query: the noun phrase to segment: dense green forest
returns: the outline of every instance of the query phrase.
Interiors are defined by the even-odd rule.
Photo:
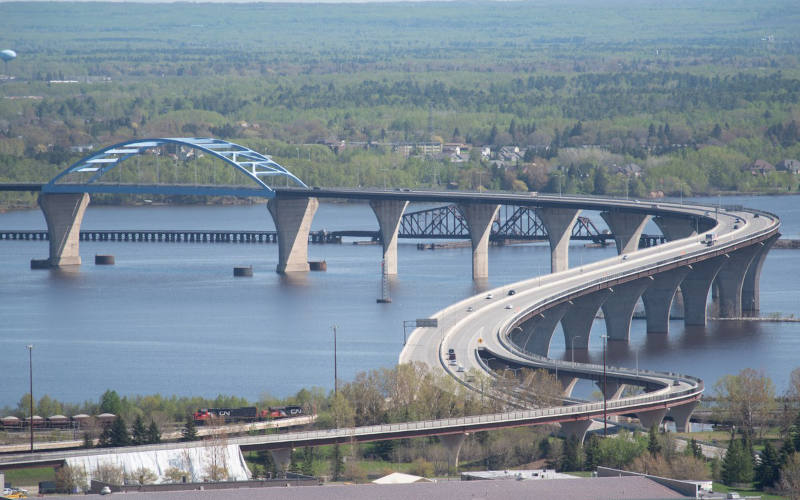
[[[0,181],[45,181],[92,149],[139,137],[216,136],[268,153],[310,185],[479,188],[647,196],[711,193],[721,191],[796,192],[800,176],[782,170],[748,168],[758,159],[775,166],[787,159],[800,159],[800,71],[796,28],[800,23],[800,5],[790,1],[633,2],[543,1],[531,2],[447,2],[336,4],[155,4],[7,2],[0,17],[0,48],[13,48],[19,55],[0,69]],[[415,143],[461,144],[459,159],[446,151],[423,154]],[[32,195],[0,194],[0,204],[25,205],[33,202]]]

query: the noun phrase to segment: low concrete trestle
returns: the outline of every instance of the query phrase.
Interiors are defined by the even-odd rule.
[[[247,231],[225,230],[81,230],[79,234],[79,241],[113,241],[136,242],[179,242],[202,243],[277,243],[279,234],[275,231]],[[0,232],[0,240],[49,240],[48,231],[44,230],[37,231],[25,230],[5,230]],[[323,230],[309,232],[307,240],[311,243],[342,243],[342,236],[349,236],[350,232],[331,232]],[[363,236],[377,238],[378,232],[370,232]]]

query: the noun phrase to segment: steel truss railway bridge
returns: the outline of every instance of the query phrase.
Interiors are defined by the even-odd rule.
[[[272,449],[278,462],[288,464],[289,452],[296,446],[376,440],[429,435],[441,436],[455,464],[465,435],[472,431],[546,423],[559,423],[565,433],[583,438],[594,417],[605,420],[614,415],[634,415],[647,428],[668,416],[683,430],[703,392],[703,382],[687,375],[562,362],[548,358],[549,346],[557,325],[561,324],[567,347],[587,350],[596,313],[602,308],[606,329],[605,342],[628,342],[633,311],[639,299],[644,303],[648,335],[668,334],[670,308],[677,291],[681,290],[686,325],[706,325],[709,291],[718,316],[731,319],[759,311],[759,278],[768,250],[779,236],[780,220],[773,214],[737,207],[712,207],[609,198],[544,196],[527,194],[327,189],[311,189],[270,159],[234,144],[212,139],[156,139],[115,145],[77,163],[42,187],[39,202],[47,221],[50,244],[49,266],[80,265],[78,249],[80,223],[91,193],[174,194],[261,196],[268,199],[268,207],[277,228],[279,252],[278,272],[308,272],[307,250],[309,229],[320,197],[368,201],[378,219],[386,274],[397,274],[397,241],[403,214],[409,202],[445,203],[455,207],[472,243],[472,276],[479,281],[489,276],[488,245],[500,206],[526,207],[534,212],[546,232],[551,251],[551,273],[495,289],[453,304],[432,316],[435,325],[414,329],[400,355],[399,362],[420,362],[451,376],[472,390],[479,391],[465,374],[476,370],[494,376],[488,360],[513,368],[541,368],[555,372],[565,389],[563,405],[464,418],[230,439],[246,449]],[[217,188],[209,186],[157,186],[101,184],[102,176],[127,158],[167,144],[200,149],[252,174],[256,188]],[[598,210],[608,225],[617,247],[618,256],[578,267],[568,267],[569,242],[581,210]],[[569,395],[579,377],[600,382],[604,401],[574,404]],[[0,468],[60,462],[67,456],[63,453],[0,457]],[[652,219],[661,230],[666,243],[640,249],[640,240],[645,224]],[[291,180],[297,188],[273,188],[260,182],[265,175]],[[93,176],[80,182],[61,182],[71,175],[86,170]],[[625,386],[639,387],[642,394],[622,397]],[[455,351],[459,369],[447,362],[448,349]],[[519,408],[526,405],[515,393],[505,393]]]

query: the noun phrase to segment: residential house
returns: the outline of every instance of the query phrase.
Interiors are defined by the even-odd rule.
[[[748,165],[742,168],[743,172],[749,170],[752,175],[765,175],[771,172],[775,171],[775,167],[771,164],[764,160],[759,159]]]
[[[777,171],[784,171],[796,175],[800,174],[800,161],[793,159],[784,159],[775,166]]]

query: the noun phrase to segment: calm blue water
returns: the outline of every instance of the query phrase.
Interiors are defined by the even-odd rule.
[[[380,247],[368,245],[309,245],[309,259],[328,261],[328,271],[290,279],[276,274],[277,248],[276,244],[216,244],[81,242],[83,265],[75,272],[29,270],[30,259],[47,257],[47,242],[2,241],[0,249],[0,406],[15,405],[28,388],[27,344],[34,344],[34,392],[66,401],[94,400],[109,387],[123,394],[239,395],[254,399],[266,393],[283,397],[309,386],[333,387],[333,325],[338,327],[338,361],[340,378],[351,379],[358,371],[394,365],[403,343],[402,321],[427,316],[448,304],[484,289],[512,282],[549,270],[549,249],[542,244],[490,248],[490,284],[477,286],[472,282],[470,249],[419,251],[413,243],[400,242],[398,276],[391,286],[392,304],[378,304]],[[678,370],[705,378],[710,385],[720,376],[749,366],[764,370],[783,389],[800,351],[800,325],[782,323],[712,324],[706,329],[685,330],[681,321],[674,321],[670,336],[646,336],[644,321],[634,321],[631,345],[610,349],[611,363],[633,366],[637,355],[641,368]],[[86,229],[172,228],[274,229],[264,205],[221,207],[90,207],[83,222]],[[772,250],[762,276],[762,311],[800,315],[800,296],[795,278],[800,274],[800,251]],[[313,229],[377,229],[377,223],[367,205],[322,204],[314,220]],[[800,215],[796,197],[723,198],[723,203],[751,206],[775,212],[784,218],[784,235],[800,238]],[[0,228],[45,228],[39,210],[0,214]],[[598,249],[574,245],[570,253],[574,265],[614,255],[614,248]],[[597,321],[592,331],[590,358],[599,360],[603,321]],[[254,265],[254,278],[233,279],[232,266]],[[94,266],[95,253],[115,254],[116,266]],[[563,337],[554,336],[551,356],[565,357]]]

